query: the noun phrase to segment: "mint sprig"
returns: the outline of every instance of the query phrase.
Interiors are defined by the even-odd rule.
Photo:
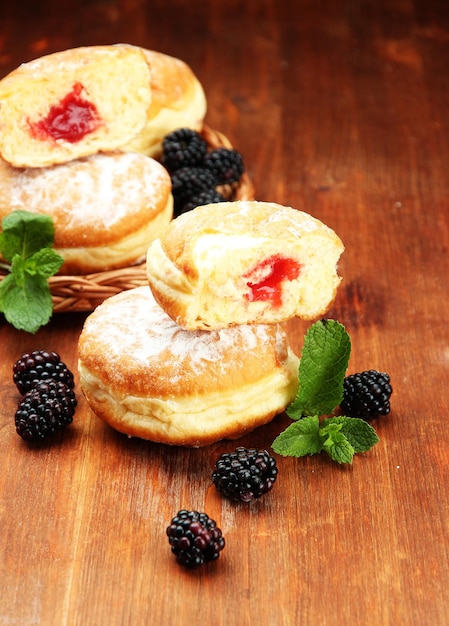
[[[342,416],[338,416],[324,419],[320,424],[319,416],[312,416],[301,419],[292,424],[275,439],[272,446],[275,452],[284,456],[292,456],[297,457],[316,454],[324,450],[330,457],[339,463],[352,463],[354,454],[368,450],[380,440],[373,427],[362,419]]]
[[[53,311],[53,307],[48,278],[57,273],[65,260],[52,249],[54,241],[54,227],[51,217],[24,211],[14,211],[2,220],[0,236],[0,253],[7,263],[3,265],[9,272],[0,283],[0,310],[8,322],[18,329],[33,333],[50,320]]]
[[[372,426],[362,419],[343,416],[324,417],[320,423],[320,416],[331,414],[340,403],[343,397],[343,383],[349,360],[351,349],[350,338],[344,326],[333,320],[321,320],[310,327],[306,334],[299,367],[299,388],[295,400],[287,407],[286,412],[295,422],[287,427],[274,441],[272,445],[273,450],[281,455],[298,457],[316,454],[324,451],[337,463],[352,463],[354,454],[368,450],[380,440]]]

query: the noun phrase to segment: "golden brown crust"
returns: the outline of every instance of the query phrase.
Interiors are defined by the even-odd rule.
[[[150,245],[147,257],[147,272],[150,286],[158,303],[178,324],[190,330],[197,328],[216,328],[245,323],[275,323],[285,321],[295,316],[311,319],[321,316],[332,304],[340,281],[336,270],[337,262],[344,248],[338,236],[329,228],[306,213],[273,203],[250,201],[235,201],[200,207],[173,220],[163,236]],[[279,285],[275,285],[275,272],[280,273]]]
[[[215,332],[190,332],[180,329],[155,303],[147,286],[122,293],[107,300],[87,319],[79,340],[80,384],[92,409],[105,421],[121,432],[170,444],[191,445],[204,445],[225,437],[235,437],[269,420],[277,413],[281,412],[294,397],[297,389],[297,359],[290,350],[285,333],[280,326],[242,326]]]
[[[160,163],[141,154],[125,153],[111,153],[97,155],[46,168],[15,168],[0,159],[0,220],[14,210],[24,210],[48,215],[52,218],[55,228],[55,249],[67,260],[62,271],[66,273],[85,273],[102,269],[125,266],[136,261],[145,255],[149,243],[163,232],[172,218],[171,180],[168,173]]]
[[[148,114],[147,123],[140,133],[127,145],[123,149],[136,151],[153,156],[159,156],[163,138],[168,134],[176,129],[186,127],[199,131],[202,127],[207,108],[206,98],[202,85],[190,67],[183,61],[174,57],[155,51],[141,48],[151,70],[151,85],[152,99]]]
[[[0,153],[5,160],[18,167],[41,167],[63,162],[104,151],[111,151],[122,147],[140,132],[146,123],[148,111],[151,101],[151,78],[149,66],[143,53],[139,48],[125,45],[111,45],[74,48],[44,56],[21,65],[0,81]]]

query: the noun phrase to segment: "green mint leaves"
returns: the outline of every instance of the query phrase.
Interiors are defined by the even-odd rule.
[[[380,440],[373,427],[364,420],[344,416],[326,417],[320,422],[319,416],[331,414],[341,402],[343,395],[343,384],[349,360],[351,348],[350,338],[343,325],[333,320],[321,320],[310,327],[306,334],[299,367],[299,390],[295,399],[286,410],[289,417],[295,421],[273,441],[272,447],[275,452],[284,456],[299,456],[312,455],[324,451],[337,463],[352,463],[355,453],[367,451]]]
[[[296,399],[287,409],[288,416],[293,419],[299,419],[308,415],[322,415],[331,413],[341,402],[343,394],[343,383],[348,364],[351,348],[350,338],[344,327],[339,323],[333,320],[321,320],[312,325],[306,333],[299,368],[299,389]]]
[[[355,453],[367,451],[379,441],[378,437],[373,427],[361,419],[341,416],[324,419],[320,425],[319,416],[310,416],[299,420],[291,425],[274,440],[273,445],[274,451],[284,456],[293,456],[297,457],[316,454],[325,450],[333,460],[339,463],[352,463],[353,457]]]
[[[2,230],[0,234],[0,252],[7,263],[9,272],[0,283],[0,309],[7,321],[18,329],[33,333],[48,322],[52,314],[53,307],[48,278],[57,273],[63,263],[63,258],[52,249],[54,238],[54,227],[51,217],[24,211],[14,211],[2,220]]]

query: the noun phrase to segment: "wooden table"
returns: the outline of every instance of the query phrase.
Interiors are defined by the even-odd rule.
[[[204,85],[209,100],[208,124],[224,132],[243,154],[260,200],[271,200],[308,211],[335,229],[347,246],[339,268],[344,279],[334,306],[327,316],[343,322],[352,337],[351,372],[372,368],[389,372],[394,389],[391,414],[375,424],[381,443],[348,466],[339,466],[321,455],[299,459],[278,458],[279,478],[271,494],[249,505],[235,505],[221,499],[209,481],[214,458],[235,445],[227,441],[204,449],[178,449],[130,439],[114,432],[93,416],[81,394],[73,425],[46,447],[30,448],[15,433],[13,418],[18,397],[12,378],[12,363],[25,351],[44,348],[56,350],[76,373],[78,339],[86,313],[60,314],[35,335],[25,334],[0,321],[0,449],[2,454],[0,481],[0,626],[249,625],[347,625],[441,626],[449,624],[449,532],[448,412],[449,336],[447,328],[449,257],[449,4],[441,0],[281,0],[185,2],[181,0],[23,1],[3,7],[0,25],[0,73],[4,75],[20,63],[49,52],[74,46],[127,41],[176,56],[190,64]],[[164,527],[181,507],[205,509],[221,526],[228,545],[217,562],[197,573],[181,570],[170,553]],[[281,415],[270,424],[243,438],[241,444],[269,449],[274,438],[290,421]],[[294,346],[299,352],[308,323],[295,321],[288,324]]]

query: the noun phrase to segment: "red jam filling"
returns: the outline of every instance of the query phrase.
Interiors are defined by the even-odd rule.
[[[291,259],[273,256],[265,260],[254,268],[250,274],[245,277],[248,278],[252,275],[256,275],[261,272],[266,276],[258,282],[246,282],[251,291],[247,295],[248,301],[268,301],[274,306],[280,306],[282,303],[282,283],[286,280],[291,281],[299,276],[301,268],[300,264]],[[265,268],[269,268],[268,273]]]
[[[47,116],[35,123],[30,123],[33,133],[37,138],[41,139],[50,137],[55,140],[63,140],[71,143],[75,143],[81,140],[88,134],[97,129],[100,124],[100,120],[97,109],[92,103],[82,97],[82,93],[83,87],[81,83],[75,83],[71,92],[66,95],[59,103],[51,107]]]

